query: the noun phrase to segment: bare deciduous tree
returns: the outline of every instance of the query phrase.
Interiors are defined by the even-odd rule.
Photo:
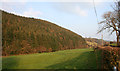
[[[120,1],[119,1],[115,3],[116,7],[112,9],[114,9],[115,10],[111,12],[111,11],[108,12],[103,15],[103,21],[99,22],[99,24],[103,24],[102,28],[98,31],[98,33],[102,32],[104,30],[108,29],[108,33],[109,31],[111,35],[113,32],[116,32],[117,40],[117,45],[120,46],[120,42],[119,44],[120,38],[119,40],[120,34]]]

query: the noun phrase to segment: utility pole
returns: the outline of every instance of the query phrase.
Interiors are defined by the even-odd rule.
[[[102,37],[102,47],[103,45],[103,33],[101,39]]]

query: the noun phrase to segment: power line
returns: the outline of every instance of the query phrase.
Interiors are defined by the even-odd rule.
[[[96,17],[97,23],[99,23],[98,19],[97,10],[96,9],[94,0],[93,1],[94,9]],[[102,35],[101,39],[103,40],[103,32]],[[102,40],[102,44],[103,46],[103,42]]]
[[[94,9],[96,17],[97,23],[99,23],[98,18],[97,12],[96,9],[94,0],[93,1]]]
[[[96,17],[97,23],[99,23],[98,18],[97,12],[96,9],[94,0],[93,1],[94,9]],[[96,60],[97,68],[98,70],[98,60],[97,57],[98,58],[96,53]],[[103,33],[101,39],[102,37],[102,46],[103,44]],[[98,47],[98,46],[97,45],[97,47]],[[102,63],[103,63],[103,62],[102,61]]]

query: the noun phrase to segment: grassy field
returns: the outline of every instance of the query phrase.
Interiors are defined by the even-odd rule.
[[[100,63],[101,59],[100,53],[99,51],[95,52],[93,52],[93,49],[89,48],[85,48],[87,49],[80,49],[66,50],[54,52],[47,53],[31,54],[26,55],[10,56],[1,58],[3,59],[3,69],[97,69],[98,67],[101,68],[101,61]],[[97,61],[96,58],[96,53],[97,55]]]
[[[114,43],[110,44],[110,46],[114,46],[117,47],[117,43]]]

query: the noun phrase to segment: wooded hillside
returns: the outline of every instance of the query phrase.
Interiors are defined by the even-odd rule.
[[[61,50],[70,49],[82,48],[86,48],[86,41],[79,35],[67,29],[61,27],[55,24],[44,20],[32,18],[30,18],[19,16],[9,13],[2,11],[2,42],[3,52],[3,56],[12,55],[25,54],[34,53],[49,52]]]

